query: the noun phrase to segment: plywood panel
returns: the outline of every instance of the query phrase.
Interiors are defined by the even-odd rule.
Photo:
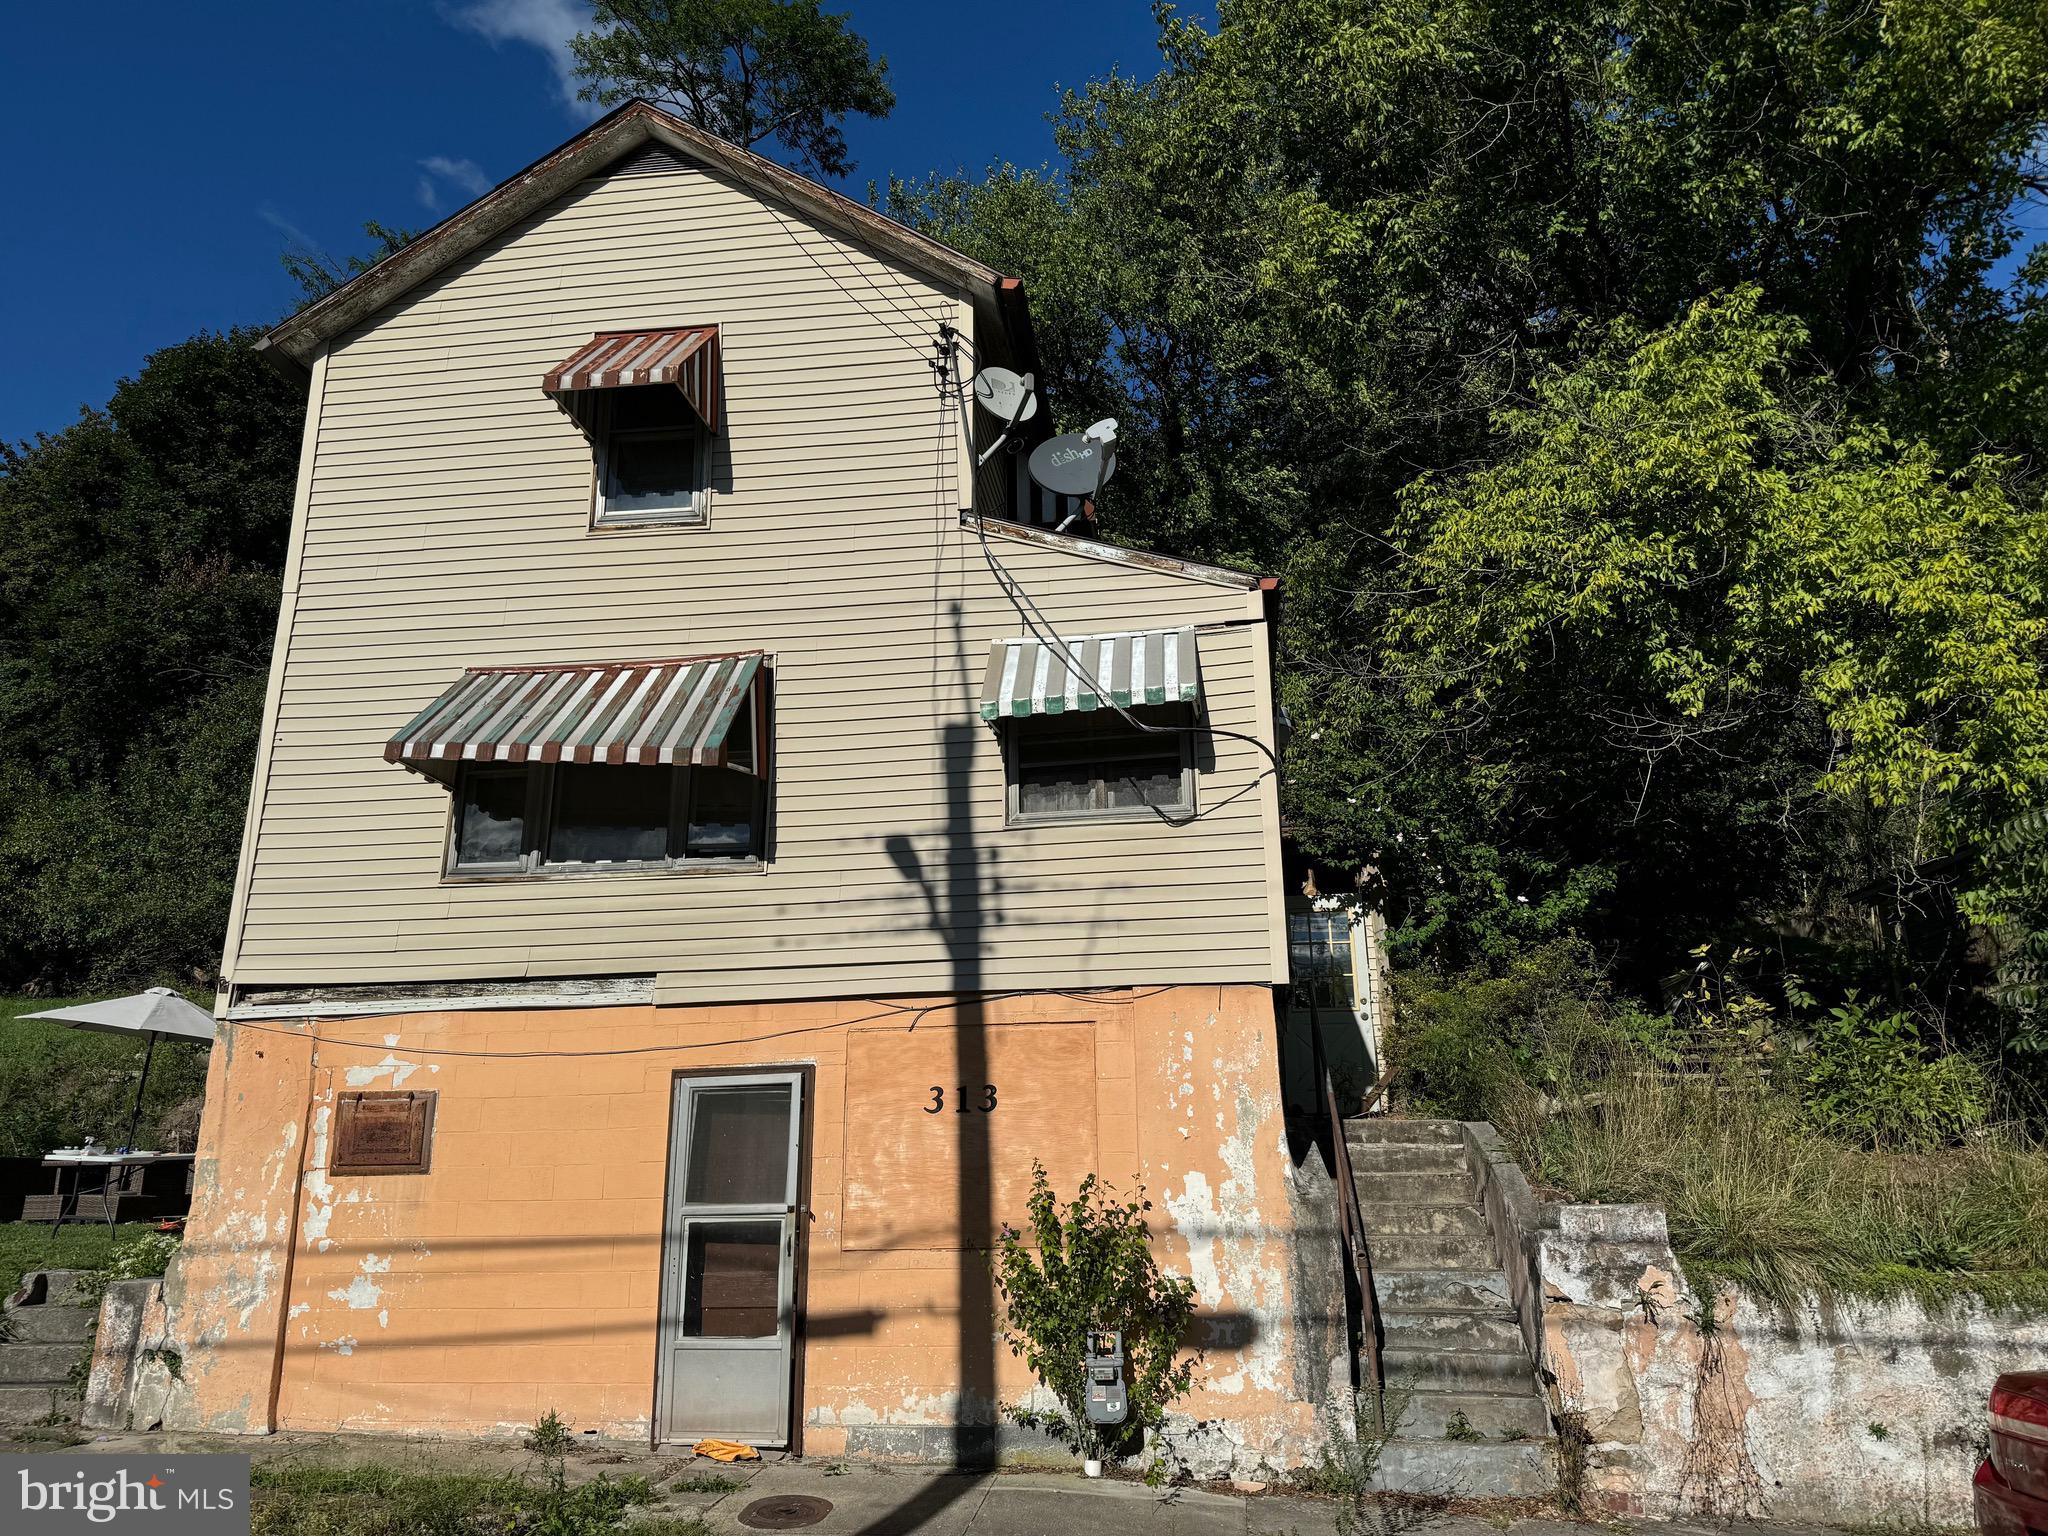
[[[1023,1226],[1035,1158],[1044,1164],[1055,1189],[1069,1195],[1096,1166],[1096,1064],[1092,1023],[983,1025],[977,1032],[986,1063],[973,1082],[960,1082],[962,1035],[958,1026],[858,1029],[848,1031],[845,1104],[846,1154],[842,1191],[842,1246],[848,1250],[893,1251],[961,1248],[961,1190],[989,1191],[986,1218],[968,1238],[969,1246],[989,1245],[1002,1222]],[[995,1107],[985,1111],[978,1106],[991,1088]]]

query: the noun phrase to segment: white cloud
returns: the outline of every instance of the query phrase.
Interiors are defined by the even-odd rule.
[[[437,155],[419,161],[424,173],[417,182],[417,194],[421,203],[430,210],[437,210],[441,205],[441,183],[445,181],[464,194],[464,200],[472,199],[489,190],[493,183],[488,174],[473,160]]]
[[[577,99],[578,82],[574,75],[574,61],[568,47],[571,38],[591,25],[590,11],[584,0],[466,0],[445,10],[443,14],[455,25],[478,34],[496,44],[515,42],[533,46],[546,54],[553,69],[561,101],[575,116],[592,121],[602,110]]]
[[[318,252],[320,247],[309,235],[283,215],[267,205],[256,210],[260,219],[285,236],[292,246],[307,252]]]

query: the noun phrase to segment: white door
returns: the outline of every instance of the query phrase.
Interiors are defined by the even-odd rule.
[[[712,1436],[773,1448],[788,1444],[794,1341],[794,1293],[801,1126],[801,1075],[791,1073],[680,1077],[675,1090],[670,1198],[665,1235],[659,1428],[662,1440],[687,1441]]]

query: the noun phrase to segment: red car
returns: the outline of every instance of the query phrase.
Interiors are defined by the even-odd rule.
[[[1998,1378],[1990,1396],[1989,1459],[1978,1467],[1974,1480],[1974,1500],[1977,1525],[1988,1536],[2048,1536],[2048,1372],[2007,1373]]]

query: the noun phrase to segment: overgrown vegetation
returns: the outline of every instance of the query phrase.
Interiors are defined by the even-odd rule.
[[[111,1232],[102,1224],[65,1225],[54,1230],[45,1223],[0,1223],[0,1296],[8,1295],[18,1288],[24,1274],[34,1270],[55,1269],[90,1271],[107,1270],[118,1252],[155,1235],[153,1228],[140,1224],[123,1224]]]
[[[1162,1272],[1153,1256],[1145,1220],[1151,1206],[1142,1193],[1122,1200],[1089,1175],[1064,1207],[1035,1160],[1026,1234],[1005,1225],[992,1258],[1003,1309],[1004,1338],[1014,1355],[1023,1358],[1059,1406],[1051,1410],[1026,1405],[1012,1410],[1019,1422],[1046,1429],[1085,1457],[1097,1457],[1159,1427],[1170,1404],[1189,1390],[1194,1363],[1181,1354],[1196,1300],[1192,1280]],[[1103,1328],[1122,1332],[1129,1416],[1124,1424],[1108,1431],[1087,1419],[1085,1358],[1088,1335]]]
[[[39,1157],[62,1145],[77,1145],[89,1134],[110,1147],[125,1139],[146,1044],[134,1036],[74,1030],[55,1023],[17,1020],[20,1014],[61,1006],[66,998],[0,998],[0,1157]],[[160,1042],[151,1065],[138,1134],[146,1146],[190,1150],[196,1137],[208,1059],[204,1045],[171,1040]],[[211,996],[195,999],[210,1008]]]
[[[1377,1518],[1379,1494],[1376,1485],[1385,1446],[1404,1426],[1412,1394],[1400,1387],[1381,1389],[1367,1382],[1356,1397],[1349,1418],[1335,1409],[1328,1410],[1321,1462],[1296,1472],[1292,1482],[1304,1491],[1330,1498],[1338,1504],[1337,1525],[1340,1536],[1361,1536],[1367,1532],[1383,1529],[1386,1522]]]
[[[209,986],[218,966],[277,610],[304,399],[253,352],[254,331],[196,337],[153,354],[101,410],[31,444],[0,444],[0,760],[0,988],[38,992],[108,990],[159,981]]]
[[[253,1529],[260,1536],[475,1536],[486,1531],[519,1531],[534,1536],[596,1536],[624,1529],[629,1508],[653,1503],[657,1496],[642,1478],[600,1478],[572,1485],[555,1470],[538,1479],[518,1475],[408,1472],[381,1465],[336,1466],[259,1460],[252,1471]],[[631,1529],[646,1536],[695,1536],[706,1529],[699,1521],[652,1519],[633,1520]]]
[[[1611,995],[1582,943],[1558,940],[1493,973],[1403,977],[1401,1013],[1392,1044],[1406,1101],[1420,1111],[1496,1121],[1533,1177],[1574,1199],[1655,1203],[1667,1209],[1673,1243],[1694,1284],[1728,1281],[1779,1301],[1815,1291],[1944,1299],[1969,1292],[2002,1302],[2048,1307],[2048,1157],[2031,1137],[2032,1107],[2007,1097],[1980,1060],[1924,1040],[1908,1017],[1848,1002],[1822,1011],[1801,992],[1784,1011],[1743,988],[1739,972],[1698,955],[1694,982],[1671,1013],[1651,1015]]]
[[[1823,1007],[1855,1006],[1942,1061],[1960,1052],[2009,1078],[2039,1073],[2038,1027],[2021,1008],[2048,860],[2032,813],[2048,802],[2048,528],[2040,471],[2048,434],[2048,257],[2039,241],[2048,39],[2032,0],[1672,8],[1639,0],[1552,0],[1447,9],[1401,0],[1223,0],[1212,22],[1162,11],[1160,72],[1095,81],[1064,100],[1057,165],[895,187],[896,211],[1026,280],[1060,425],[1118,418],[1120,475],[1101,500],[1105,529],[1135,542],[1280,575],[1280,688],[1296,730],[1282,786],[1289,828],[1332,892],[1382,905],[1403,965],[1501,979],[1549,940],[1582,935],[1626,1002],[1657,1018],[1692,945],[1758,948],[1778,974],[1760,988],[1781,1009],[1795,972]],[[1967,1119],[1970,1069],[1936,1064],[1931,1084]],[[1446,1070],[1485,1075],[1484,1049]]]

